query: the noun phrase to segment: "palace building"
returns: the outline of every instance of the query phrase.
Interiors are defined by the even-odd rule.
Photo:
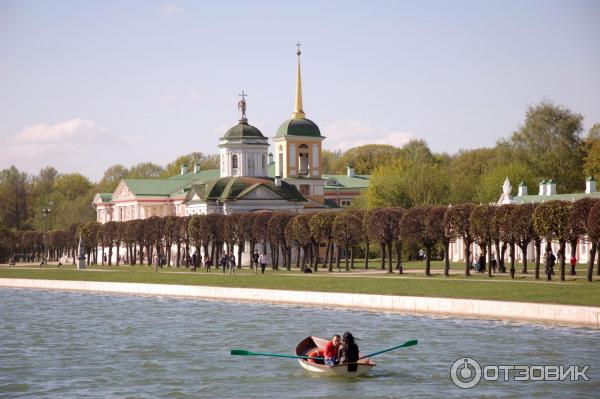
[[[250,124],[246,115],[246,95],[243,91],[238,106],[241,116],[237,124],[228,130],[219,140],[220,168],[213,170],[201,170],[198,163],[190,170],[187,165],[182,165],[180,174],[166,179],[122,179],[113,193],[99,193],[94,196],[93,205],[96,209],[98,222],[121,221],[167,215],[184,216],[196,214],[218,213],[227,214],[260,210],[275,210],[297,212],[307,212],[348,207],[354,198],[361,194],[369,185],[369,176],[355,175],[353,168],[349,165],[345,175],[324,175],[322,168],[322,145],[325,139],[316,123],[307,118],[303,109],[300,58],[301,54],[298,43],[295,106],[292,117],[281,124],[272,140],[274,155],[269,153],[269,139],[258,129]]]

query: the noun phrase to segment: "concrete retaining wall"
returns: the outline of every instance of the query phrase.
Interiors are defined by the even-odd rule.
[[[482,300],[420,297],[335,293],[300,291],[199,286],[80,281],[21,279],[0,278],[0,287],[86,291],[186,297],[209,299],[219,299],[274,303],[279,303],[336,308],[340,307],[365,310],[387,311],[401,313],[432,314],[493,319],[534,321],[557,324],[586,326],[600,329],[600,307],[560,305]]]

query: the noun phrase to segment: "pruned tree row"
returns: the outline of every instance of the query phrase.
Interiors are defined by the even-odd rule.
[[[364,255],[365,268],[369,269],[369,253],[374,245],[380,250],[382,270],[403,272],[402,257],[404,244],[424,251],[426,277],[431,275],[431,260],[434,253],[443,254],[445,259],[444,275],[449,276],[450,260],[448,256],[450,244],[460,238],[465,250],[465,275],[469,276],[473,260],[472,247],[479,246],[483,268],[492,277],[492,264],[504,273],[507,268],[504,260],[508,258],[510,275],[515,278],[517,250],[521,251],[522,273],[528,273],[528,250],[533,247],[535,262],[535,278],[540,279],[540,265],[545,264],[548,280],[553,276],[548,270],[550,243],[558,243],[557,258],[560,280],[565,280],[567,259],[565,255],[568,244],[573,255],[581,239],[589,242],[587,279],[592,279],[600,236],[600,200],[585,198],[578,201],[550,201],[539,204],[480,205],[462,204],[451,206],[417,206],[407,210],[400,208],[380,208],[365,210],[324,211],[311,214],[296,214],[284,212],[261,211],[229,215],[214,214],[183,217],[168,216],[102,224],[90,222],[64,230],[52,230],[47,233],[46,247],[48,260],[75,259],[79,240],[85,243],[85,255],[89,264],[153,264],[155,270],[162,265],[197,267],[203,262],[200,254],[213,261],[225,254],[234,255],[239,262],[243,252],[268,254],[273,268],[309,268],[316,273],[321,266],[332,272],[335,263],[338,269],[343,257],[346,271],[354,268],[356,254]],[[1,230],[2,260],[12,257],[18,261],[36,262],[43,258],[44,242],[42,232]],[[575,268],[571,267],[569,274],[575,274]],[[597,273],[600,274],[600,260]]]

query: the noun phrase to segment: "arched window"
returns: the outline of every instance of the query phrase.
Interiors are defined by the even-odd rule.
[[[302,144],[298,147],[299,169],[299,174],[302,175],[308,175],[309,173],[309,152],[308,147],[306,144]]]
[[[238,159],[236,154],[233,154],[231,160],[232,158],[232,169],[237,169],[238,167]]]
[[[267,156],[265,153],[262,157],[262,169],[265,169],[266,167],[266,162]]]
[[[254,176],[255,174],[255,166],[254,159],[250,158],[248,160],[248,173],[250,176]]]

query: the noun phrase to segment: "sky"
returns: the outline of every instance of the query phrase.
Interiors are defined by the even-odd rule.
[[[402,145],[412,138],[425,140],[434,151],[453,154],[460,150],[493,146],[500,137],[508,137],[523,121],[528,107],[547,99],[583,115],[585,131],[600,119],[600,1],[299,1],[58,1],[0,0],[0,169],[11,165],[33,174],[49,164],[62,173],[78,172],[98,181],[107,167],[119,163],[128,167],[147,160],[163,165],[189,152],[218,153],[218,140],[240,117],[237,107],[238,93],[247,92],[247,119],[268,137],[273,137],[280,123],[290,118],[294,107],[297,41],[301,42],[304,112],[321,127],[326,150],[344,149],[368,143]]]

